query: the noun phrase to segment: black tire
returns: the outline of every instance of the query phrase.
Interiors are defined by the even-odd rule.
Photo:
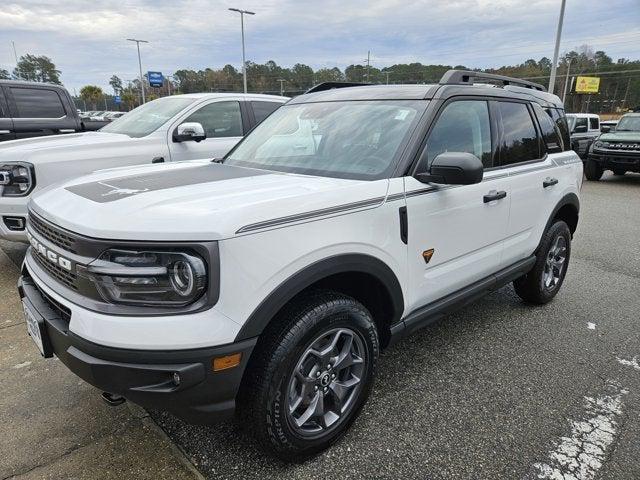
[[[302,462],[332,445],[350,427],[368,398],[376,372],[379,353],[378,333],[370,313],[362,304],[345,295],[329,291],[316,291],[292,302],[263,334],[251,358],[238,398],[238,415],[241,424],[263,449],[287,462]],[[352,342],[359,348],[360,357],[349,350],[349,359],[354,360],[353,368],[359,368],[360,380],[352,390],[337,421],[332,411],[322,416],[313,416],[302,426],[298,424],[304,415],[295,416],[299,410],[306,413],[314,401],[301,401],[297,410],[291,411],[292,396],[300,401],[309,392],[308,397],[323,398],[323,406],[340,411],[335,383],[342,385],[355,381],[357,376],[350,370],[348,380],[340,369],[341,352],[327,362],[325,358],[315,363],[324,365],[322,375],[317,377],[320,367],[314,365],[304,374],[305,367],[320,357],[309,352],[321,339],[340,334],[335,332],[353,332]],[[343,351],[347,342],[339,339],[338,348]],[[316,423],[320,431],[313,432]],[[329,377],[330,385],[323,383]],[[294,371],[303,372],[299,377]],[[301,363],[306,358],[308,363]]]
[[[536,255],[536,261],[531,271],[513,282],[516,293],[527,303],[536,304],[545,304],[552,300],[561,287],[567,272],[571,250],[571,233],[567,224],[563,221],[557,219],[545,233]],[[559,256],[552,253],[559,245],[564,247],[564,260],[561,267],[557,267]],[[552,263],[552,255],[555,259]]]
[[[603,168],[599,164],[593,160],[586,160],[584,168],[584,172],[587,179],[591,181],[596,181],[600,180],[604,172]]]
[[[614,175],[619,176],[624,176],[626,174],[626,170],[620,169],[614,169],[613,172]]]

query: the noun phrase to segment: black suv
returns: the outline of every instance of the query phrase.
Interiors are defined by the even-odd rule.
[[[628,172],[640,172],[640,113],[628,113],[621,118],[614,130],[600,135],[591,148],[585,167],[585,174],[588,180],[597,181],[602,177],[604,170],[612,170],[615,175],[623,175]]]

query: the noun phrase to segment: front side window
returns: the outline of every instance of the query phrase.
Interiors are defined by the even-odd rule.
[[[388,177],[395,166],[395,161],[419,117],[426,107],[427,101],[345,101],[286,105],[278,109],[246,137],[225,159],[225,164],[311,175],[372,180]]]
[[[445,152],[463,152],[473,154],[481,160],[486,169],[492,166],[491,133],[488,106],[486,101],[471,100],[467,101],[458,101],[448,104],[438,118],[427,140],[426,151],[426,159],[423,154],[419,171],[431,165],[436,156]]]
[[[139,138],[150,134],[155,131],[175,116],[182,110],[188,107],[196,99],[185,97],[165,97],[147,103],[135,109],[105,126],[99,131],[127,135],[133,138]]]
[[[11,87],[11,90],[19,118],[38,118],[57,119],[65,116],[65,111],[61,100],[57,92],[53,90],[16,87]]]
[[[578,129],[576,128],[580,127],[588,128],[588,125],[587,118],[583,117],[577,117],[575,120],[575,122],[573,130]]]
[[[526,104],[522,103],[500,101],[497,103],[501,118],[502,126],[502,135],[500,141],[500,165],[504,166],[534,160],[540,158],[540,148],[538,136],[530,113]]]
[[[184,122],[197,122],[202,125],[206,133],[207,138],[238,137],[243,135],[243,128],[239,101],[221,101],[209,104],[201,108],[189,116]]]

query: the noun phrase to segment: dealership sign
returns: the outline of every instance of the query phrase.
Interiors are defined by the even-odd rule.
[[[149,82],[150,87],[162,87],[164,82],[164,78],[162,73],[158,72],[148,71],[147,77]]]
[[[599,89],[600,81],[600,77],[590,77],[578,76],[576,80],[576,84],[575,93],[598,93]]]

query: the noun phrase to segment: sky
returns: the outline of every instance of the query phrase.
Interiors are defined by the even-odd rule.
[[[220,68],[228,63],[241,68],[240,15],[226,9],[236,7],[254,11],[257,15],[245,17],[247,59],[261,64],[271,59],[283,67],[302,62],[316,68],[363,64],[370,49],[372,66],[380,68],[398,63],[421,62],[484,68],[520,63],[529,58],[552,57],[561,0],[381,0],[377,1],[343,0],[231,0],[227,1],[111,0],[88,1],[4,0],[0,13],[0,67],[12,71],[15,65],[12,40],[19,56],[27,53],[49,56],[62,72],[61,80],[72,93],[88,83],[98,85],[109,91],[108,80],[114,74],[127,81],[138,76],[136,47],[126,38],[139,38],[151,42],[141,45],[143,71],[152,70],[169,74],[179,69]],[[567,0],[561,52],[586,44],[613,57],[640,58],[640,0]]]

